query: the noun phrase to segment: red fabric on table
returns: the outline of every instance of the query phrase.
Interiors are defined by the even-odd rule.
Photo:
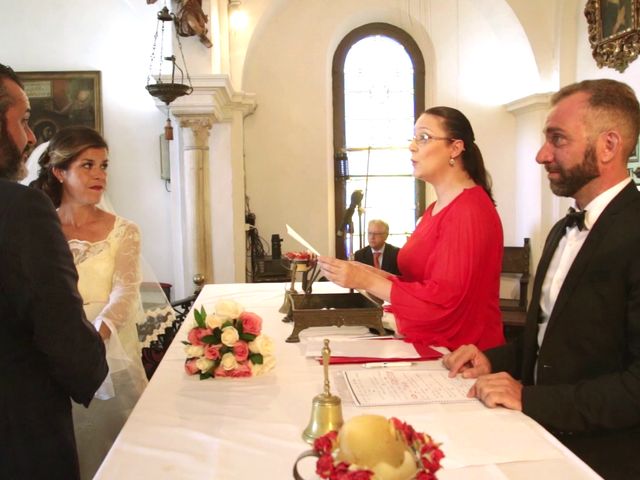
[[[399,361],[408,362],[406,361],[413,362],[430,360],[434,360],[442,357],[443,354],[426,345],[422,344],[413,344],[420,357],[412,358],[390,358],[368,357],[354,357],[334,356],[330,357],[330,364],[356,364],[374,362],[401,362]],[[318,362],[322,365],[322,358],[317,358]]]

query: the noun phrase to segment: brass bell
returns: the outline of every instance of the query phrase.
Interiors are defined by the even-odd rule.
[[[312,409],[309,423],[303,432],[302,437],[308,444],[313,444],[314,440],[323,435],[333,430],[338,431],[344,423],[342,414],[341,401],[340,397],[331,394],[328,370],[330,352],[329,345],[329,340],[325,339],[322,351],[324,375],[324,392],[314,397],[312,404]]]

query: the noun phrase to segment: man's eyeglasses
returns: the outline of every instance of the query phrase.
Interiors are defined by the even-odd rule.
[[[417,135],[411,138],[409,142],[414,142],[418,145],[424,145],[431,140],[441,140],[452,141],[456,140],[455,138],[434,136],[423,132],[423,133]]]
[[[370,236],[382,236],[387,234],[384,232],[368,232],[367,235]]]

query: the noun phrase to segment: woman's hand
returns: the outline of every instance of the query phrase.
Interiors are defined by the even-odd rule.
[[[367,289],[367,280],[372,274],[368,272],[366,266],[358,262],[354,262],[336,259],[332,257],[320,256],[318,259],[318,263],[324,276],[331,281],[345,288],[362,289]]]
[[[108,340],[109,339],[111,335],[111,331],[104,321],[101,324],[98,332],[103,340],[104,341]]]
[[[391,285],[390,274],[384,273],[367,265],[358,262],[341,260],[332,257],[320,256],[318,259],[318,263],[324,276],[334,283],[345,288],[350,288],[360,290],[365,290],[371,294],[383,300],[388,301],[390,300]]]

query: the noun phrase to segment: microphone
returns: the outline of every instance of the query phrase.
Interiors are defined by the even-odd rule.
[[[337,233],[338,236],[343,236],[346,226],[350,223],[356,208],[361,206],[364,195],[362,190],[354,190],[351,196],[351,201],[350,205],[345,212],[341,225]]]
[[[356,190],[352,193],[351,198],[351,203],[349,208],[354,210],[356,206],[360,208],[364,195],[362,190]]]

